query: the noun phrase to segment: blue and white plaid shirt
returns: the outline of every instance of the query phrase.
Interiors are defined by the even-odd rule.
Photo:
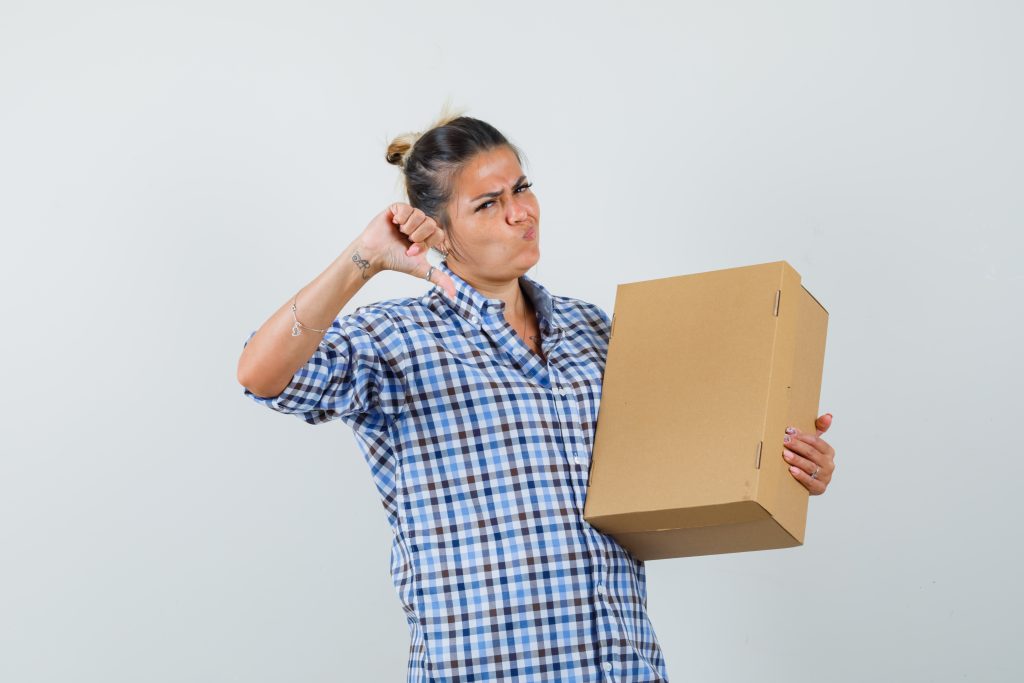
[[[503,317],[503,301],[486,297],[441,263],[439,267],[455,281],[458,296],[451,302],[436,285],[423,296],[393,299],[361,307],[334,321],[312,356],[277,397],[263,398],[244,392],[258,402],[316,425],[338,417],[351,426],[369,466],[393,532],[391,574],[410,627],[408,683],[487,681],[667,681],[664,659],[646,608],[645,564],[582,519],[611,320],[599,306],[554,294],[526,275],[519,279],[538,316],[546,363],[525,344]]]

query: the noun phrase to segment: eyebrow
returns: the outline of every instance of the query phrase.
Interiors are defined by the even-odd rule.
[[[499,190],[494,192],[485,193],[471,199],[470,198],[470,202],[474,202],[482,198],[487,197],[499,197],[503,192]],[[515,181],[514,186],[518,186],[526,177],[526,175],[522,175]]]

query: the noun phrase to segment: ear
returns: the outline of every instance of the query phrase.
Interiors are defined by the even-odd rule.
[[[435,249],[437,251],[445,258],[449,257],[450,249],[450,244],[447,232],[442,230],[443,236],[440,246],[439,244]]]

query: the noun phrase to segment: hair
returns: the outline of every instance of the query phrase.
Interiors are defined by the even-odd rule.
[[[394,138],[387,146],[386,159],[388,163],[402,167],[409,204],[431,217],[446,234],[448,241],[454,248],[449,251],[462,261],[462,256],[455,246],[456,242],[448,209],[459,173],[477,154],[505,146],[510,149],[522,165],[524,154],[492,125],[479,119],[463,115],[463,111],[451,111],[450,102],[446,102],[439,117],[430,124],[425,131],[405,133]]]

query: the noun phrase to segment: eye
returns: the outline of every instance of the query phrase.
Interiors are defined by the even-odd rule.
[[[494,204],[494,200],[489,200],[483,203],[476,208],[475,211],[478,211],[482,209],[491,208],[488,206]],[[527,189],[533,186],[532,182],[526,183],[517,187],[516,190],[517,194],[521,190]]]

